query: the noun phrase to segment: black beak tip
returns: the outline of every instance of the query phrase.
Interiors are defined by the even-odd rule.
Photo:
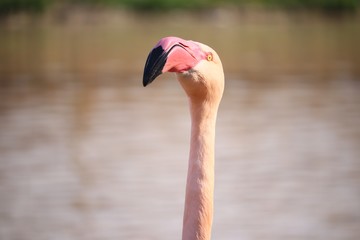
[[[151,81],[152,83],[154,79],[162,73],[156,74],[154,76],[154,74],[150,72],[151,73],[145,73],[144,71],[143,82],[143,86],[145,87],[151,83]]]
[[[143,79],[143,86],[146,87],[150,82],[150,80],[144,76]]]
[[[162,70],[166,62],[167,58],[167,54],[163,49],[161,46],[159,46],[155,48],[149,53],[147,60],[145,64],[143,78],[143,86],[145,87],[152,82],[155,78],[161,74],[162,74]]]
[[[148,72],[144,72],[143,79],[143,86],[145,87],[151,83],[157,76],[152,77],[152,74]]]

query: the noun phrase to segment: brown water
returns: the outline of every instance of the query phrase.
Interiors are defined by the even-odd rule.
[[[129,84],[112,87],[65,87],[50,91],[40,91],[21,89],[1,92],[0,141],[1,162],[0,167],[0,239],[180,239],[189,134],[189,119],[186,99],[176,81],[164,80],[155,83],[146,89],[141,87],[139,79],[129,79]],[[327,85],[316,86],[300,77],[287,81],[281,81],[268,87],[259,87],[240,79],[228,79],[226,90],[219,114],[217,133],[215,215],[213,234],[215,239],[359,239],[360,209],[360,82],[344,77],[340,79],[332,79]]]
[[[77,45],[81,33],[76,33],[75,43],[80,49],[73,58],[65,52],[44,50],[40,67],[35,63],[16,66],[14,59],[2,66],[1,79],[4,86],[0,91],[0,239],[38,240],[125,239],[180,239],[187,163],[190,125],[187,101],[179,85],[169,73],[146,88],[141,87],[141,68],[135,74],[120,78],[116,72],[118,60],[104,61],[111,52],[95,57],[96,53],[87,53],[88,46]],[[215,207],[213,239],[318,239],[355,240],[360,238],[360,82],[356,74],[358,56],[344,50],[351,47],[338,43],[345,48],[328,53],[327,48],[332,49],[331,40],[324,48],[325,55],[316,55],[315,70],[289,73],[298,61],[277,60],[284,63],[276,71],[287,73],[273,75],[268,82],[265,76],[271,69],[253,76],[252,68],[260,56],[270,57],[259,42],[249,49],[243,61],[249,58],[250,63],[243,69],[247,74],[226,72],[226,89],[219,113],[217,125]],[[25,55],[15,50],[3,49],[7,56],[23,56],[24,61],[36,55],[32,43],[24,43],[23,31],[17,32],[9,31],[6,38],[20,34],[19,47],[28,51]],[[66,33],[58,42],[46,32],[45,46],[55,46],[73,35],[61,28],[60,33]],[[45,86],[29,83],[33,79],[48,82]],[[145,59],[134,57],[135,67],[143,64]],[[95,70],[86,68],[88,62],[98,64]],[[341,32],[348,28],[347,24],[334,27]],[[327,63],[320,61],[329,56],[335,57]],[[285,25],[284,36],[292,36]],[[341,63],[336,69],[330,68],[336,61]],[[226,44],[217,43],[221,49],[227,49]],[[321,72],[323,65],[325,70],[331,69],[330,73]],[[234,62],[225,56],[224,62]],[[257,56],[256,47],[262,49]],[[147,55],[147,51],[134,56]],[[315,46],[312,41],[306,43]]]

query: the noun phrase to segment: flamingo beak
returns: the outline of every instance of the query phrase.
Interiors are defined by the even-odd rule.
[[[198,43],[191,41],[187,41],[180,38],[174,37],[165,37],[159,41],[149,54],[147,60],[145,64],[143,78],[143,86],[147,86],[149,84],[157,77],[161,74],[167,72],[174,72],[181,73],[190,69],[196,65],[200,61],[206,58],[206,54],[202,51]]]

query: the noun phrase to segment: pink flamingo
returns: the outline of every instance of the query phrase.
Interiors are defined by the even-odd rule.
[[[160,40],[149,54],[144,68],[143,85],[145,86],[152,82],[159,75],[166,72],[175,72],[180,83],[188,96],[189,100],[191,119],[191,132],[190,149],[183,222],[182,240],[210,240],[213,215],[214,170],[214,159],[215,127],[218,107],[221,100],[224,88],[224,75],[222,65],[218,54],[211,48],[203,44],[197,42],[184,40],[176,37],[167,37]]]

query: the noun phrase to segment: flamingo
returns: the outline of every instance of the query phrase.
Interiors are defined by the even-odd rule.
[[[178,80],[188,96],[191,119],[191,127],[190,148],[185,197],[185,203],[183,220],[182,240],[209,240],[211,236],[211,232],[213,217],[214,170],[214,159],[215,127],[218,109],[222,96],[224,88],[224,75],[221,61],[218,55],[213,49],[206,45],[195,41],[186,40],[176,37],[165,37],[160,40],[150,52],[144,67],[143,84],[145,87],[154,80],[159,75],[166,72],[175,72]]]

